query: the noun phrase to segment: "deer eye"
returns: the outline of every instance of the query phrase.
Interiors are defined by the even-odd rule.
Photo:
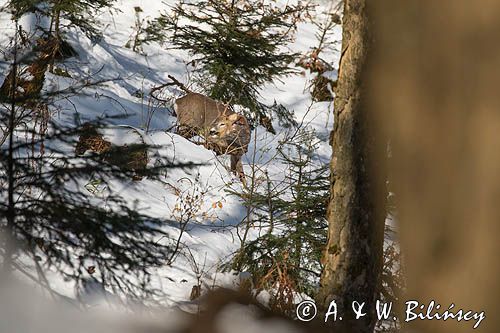
[[[220,123],[219,122],[218,127],[223,127],[227,124],[223,123]]]

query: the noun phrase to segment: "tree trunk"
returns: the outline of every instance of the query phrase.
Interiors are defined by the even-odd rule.
[[[374,168],[379,168],[385,159],[384,148],[375,140],[370,127],[370,116],[364,102],[365,96],[363,75],[371,41],[365,0],[347,0],[344,4],[342,52],[340,63],[338,84],[335,90],[335,120],[331,138],[333,153],[331,163],[331,196],[327,214],[329,223],[328,242],[323,258],[324,269],[321,278],[321,286],[317,299],[320,309],[326,310],[332,300],[336,301],[341,319],[334,322],[332,317],[328,321],[334,332],[372,332],[376,321],[374,306],[379,290],[382,260],[386,192],[384,177],[372,177]],[[360,303],[366,302],[363,309],[365,316],[356,320],[351,307],[354,300]]]
[[[485,312],[486,317],[474,331],[477,320],[412,320],[404,331],[442,333],[481,332],[499,332],[500,322],[498,299],[500,293],[498,256],[500,252],[500,48],[498,41],[500,26],[500,1],[381,0],[376,2],[372,18],[376,23],[372,32],[377,42],[371,53],[369,87],[372,105],[378,118],[374,127],[390,137],[392,156],[390,160],[391,183],[396,195],[401,245],[405,260],[408,294],[403,297],[404,302],[417,299],[425,305],[424,314],[431,299],[440,304],[439,313],[443,313],[453,302],[455,314],[459,309]]]

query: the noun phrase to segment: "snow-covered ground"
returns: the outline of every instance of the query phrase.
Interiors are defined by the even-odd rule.
[[[73,78],[67,78],[47,73],[45,86],[47,90],[62,89],[73,85],[83,77],[89,77],[93,80],[119,79],[88,91],[88,95],[57,101],[58,111],[52,115],[60,123],[73,123],[76,114],[81,123],[105,115],[126,115],[126,118],[112,120],[115,125],[127,125],[135,128],[115,126],[106,131],[105,138],[116,143],[123,143],[134,138],[140,133],[147,143],[160,146],[159,153],[178,162],[194,162],[204,164],[191,170],[172,169],[167,172],[162,183],[146,179],[136,182],[118,183],[110,190],[120,192],[128,201],[138,203],[138,208],[149,215],[175,221],[175,206],[187,195],[199,194],[203,196],[203,201],[194,222],[189,225],[181,241],[190,249],[193,257],[179,256],[172,266],[159,269],[156,273],[156,283],[161,286],[166,295],[162,302],[167,305],[182,304],[189,299],[192,286],[196,284],[196,277],[192,268],[194,262],[204,267],[203,281],[209,285],[230,285],[238,281],[233,275],[217,272],[218,265],[227,259],[240,245],[235,229],[245,216],[245,209],[237,197],[229,195],[225,190],[230,187],[236,190],[242,186],[228,170],[229,156],[220,156],[167,130],[172,128],[176,120],[170,108],[153,105],[147,96],[151,88],[169,81],[167,76],[172,75],[183,82],[188,82],[191,58],[185,51],[167,49],[155,43],[144,46],[144,54],[139,54],[124,46],[132,36],[135,17],[134,6],[142,7],[142,18],[155,18],[175,0],[162,1],[150,0],[118,0],[115,6],[120,12],[106,12],[99,19],[103,23],[104,39],[95,44],[78,29],[70,29],[66,36],[68,40],[78,53],[78,57],[66,60],[63,66]],[[316,158],[317,163],[328,163],[331,153],[328,137],[333,121],[332,104],[328,102],[313,103],[307,87],[313,76],[302,68],[297,67],[298,73],[280,79],[262,88],[262,101],[271,104],[275,101],[294,111],[296,120],[315,131],[318,143]],[[268,134],[261,126],[255,130],[248,152],[242,159],[246,174],[250,172],[251,162],[267,172],[272,180],[281,180],[286,173],[285,164],[273,158],[278,143],[286,134],[286,130],[276,122],[277,135]],[[318,28],[310,22],[299,23],[296,39],[289,47],[292,51],[305,53],[317,44],[315,34]],[[0,46],[5,51],[13,31],[13,25],[7,13],[1,12],[0,17]],[[53,289],[70,298],[76,298],[74,286],[49,272],[48,276]],[[320,55],[337,68],[340,54],[339,46]],[[0,83],[8,71],[8,63],[0,53]],[[328,10],[330,3],[318,1],[317,16]],[[174,236],[181,231],[174,225],[168,225],[165,229]],[[339,25],[335,29],[335,39],[340,41],[341,29]],[[251,230],[251,238],[257,234],[257,230]]]

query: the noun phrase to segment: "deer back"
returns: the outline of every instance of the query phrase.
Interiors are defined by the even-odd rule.
[[[198,93],[193,93],[191,92],[175,101],[175,109],[180,126],[189,127],[197,131],[208,131],[220,117],[234,113],[228,105],[214,100],[208,97]]]

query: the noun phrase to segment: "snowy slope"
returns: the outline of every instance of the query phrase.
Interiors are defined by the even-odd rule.
[[[160,301],[168,305],[186,301],[196,280],[192,267],[193,260],[206,268],[203,278],[208,285],[223,285],[233,283],[234,277],[216,272],[216,267],[238,248],[239,241],[234,228],[242,220],[246,213],[240,201],[224,191],[228,186],[237,189],[241,186],[235,177],[228,172],[229,160],[227,156],[219,156],[173,133],[167,132],[176,122],[169,108],[152,104],[147,97],[150,89],[168,81],[167,75],[171,75],[184,82],[188,81],[190,68],[187,64],[191,58],[186,52],[178,50],[167,50],[156,44],[144,45],[144,54],[138,54],[124,46],[132,35],[135,18],[134,6],[143,8],[142,18],[157,17],[161,10],[168,10],[167,4],[175,1],[137,0],[118,0],[115,5],[120,12],[107,12],[100,17],[104,30],[104,40],[94,44],[78,29],[71,29],[66,37],[79,54],[78,58],[65,60],[64,67],[73,78],[65,78],[48,73],[45,87],[48,91],[69,87],[82,78],[88,77],[94,80],[119,79],[88,91],[86,95],[57,101],[58,112],[53,115],[61,123],[72,123],[76,116],[81,123],[106,115],[126,115],[126,118],[112,120],[113,125],[127,125],[131,127],[116,126],[106,131],[105,138],[117,144],[138,141],[138,132],[147,143],[160,146],[157,153],[179,162],[194,162],[204,164],[191,170],[169,169],[161,184],[147,179],[135,182],[113,184],[111,190],[121,193],[129,202],[138,204],[138,208],[149,215],[175,221],[175,207],[186,195],[203,194],[203,202],[197,213],[196,222],[190,224],[182,240],[190,249],[194,259],[179,256],[172,267],[165,267],[158,271],[156,282],[167,293],[167,298]],[[295,111],[296,120],[315,130],[318,142],[317,163],[327,163],[332,153],[327,141],[333,122],[332,105],[326,102],[312,103],[310,94],[306,89],[312,75],[298,67],[299,74],[282,78],[262,89],[262,101],[271,104],[276,101]],[[252,133],[253,137],[248,153],[242,158],[247,175],[250,170],[250,163],[254,162],[260,169],[267,171],[272,180],[283,179],[285,166],[273,159],[276,147],[287,131],[276,124],[278,135],[267,134],[260,126]],[[316,27],[310,23],[300,23],[296,40],[289,48],[297,52],[306,52],[317,43],[315,39]],[[0,13],[0,44],[4,50],[13,32],[13,27],[6,13]],[[52,286],[59,292],[71,298],[75,297],[73,286],[49,273]],[[340,50],[331,50],[321,56],[334,65],[338,63]],[[4,79],[8,64],[4,60],[0,64],[0,82]],[[164,227],[173,235],[179,234],[179,230],[175,223]],[[326,10],[329,5],[325,2],[319,4],[318,13]],[[335,32],[336,39],[340,40],[341,31],[339,26]],[[252,229],[251,236],[255,236],[258,231]],[[172,97],[180,94],[173,90]]]

